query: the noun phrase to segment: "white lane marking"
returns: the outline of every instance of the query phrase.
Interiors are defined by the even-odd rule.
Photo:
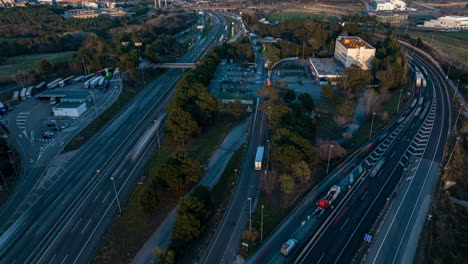
[[[89,219],[89,220],[86,225],[83,229],[81,233],[82,234],[83,234],[90,223],[92,219]]]
[[[347,219],[340,229],[339,228],[340,232],[346,225],[350,218],[347,218]]]
[[[318,264],[320,263],[324,256],[325,256],[326,252],[324,252],[319,259],[317,263]]]
[[[49,264],[51,264],[55,258],[56,256],[56,255],[55,253],[49,262]]]
[[[82,219],[83,218],[80,218],[77,223],[76,223],[74,227],[71,231],[72,232],[74,232],[77,227]]]
[[[368,192],[367,190],[361,199],[361,201],[364,199]]]
[[[104,203],[109,195],[110,195],[110,191],[109,191],[103,200],[102,203]]]
[[[67,254],[60,264],[66,263],[65,262],[69,255]]]
[[[94,203],[100,195],[102,191],[103,190],[99,191],[99,192],[93,200]]]

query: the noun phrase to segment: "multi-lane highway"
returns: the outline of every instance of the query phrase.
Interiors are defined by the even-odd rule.
[[[200,261],[201,264],[220,263],[233,263],[242,237],[242,233],[249,219],[250,206],[256,207],[259,190],[259,178],[263,175],[263,171],[254,171],[254,164],[256,152],[258,146],[265,145],[267,128],[265,114],[258,109],[258,98],[253,120],[251,125],[252,129],[246,154],[245,154],[243,163],[239,173],[239,178],[236,189],[220,223],[207,248]]]
[[[373,224],[384,207],[392,203],[392,193],[399,182],[408,180],[414,190],[406,198],[405,204],[400,205],[400,214],[407,214],[414,221],[413,209],[421,202],[418,186],[424,186],[429,176],[432,183],[437,177],[437,162],[441,159],[445,144],[449,119],[449,107],[445,88],[439,75],[425,74],[429,84],[426,88],[416,89],[410,104],[398,117],[371,140],[369,144],[358,154],[351,158],[305,199],[270,237],[249,261],[251,263],[288,263],[297,258],[296,263],[350,263],[363,242],[364,234],[373,232]],[[336,209],[330,210],[318,219],[311,217],[316,201],[334,184],[339,184],[342,189]],[[298,239],[301,250],[294,250],[288,258],[279,253],[280,245],[290,238]],[[375,263],[380,263],[391,253],[404,254],[396,252],[403,247],[400,242],[412,232],[403,231],[396,243],[396,250],[386,250]],[[412,64],[425,69],[429,67],[418,60],[413,60]],[[378,163],[383,164],[374,177],[369,176]],[[396,229],[406,224],[403,218],[392,226]],[[389,237],[386,249],[390,248],[394,240]],[[394,230],[389,236],[394,237],[398,232]],[[408,188],[402,190],[408,193]]]
[[[127,197],[135,182],[137,173],[142,167],[149,154],[147,149],[139,153],[138,157],[133,157],[132,148],[145,131],[157,117],[163,113],[173,91],[173,86],[182,74],[182,70],[170,69],[143,91],[118,115],[94,137],[78,151],[58,180],[43,193],[30,208],[23,213],[0,237],[0,263],[82,263],[89,262],[103,234],[118,211],[117,195],[123,200]],[[215,22],[212,31],[205,37],[192,46],[192,51],[180,59],[181,63],[193,62],[213,46],[217,45],[226,23],[223,19],[210,13]]]

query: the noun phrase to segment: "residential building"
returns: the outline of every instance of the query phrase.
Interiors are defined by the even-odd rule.
[[[335,52],[334,57],[339,61],[347,68],[354,64],[355,64],[366,70],[368,70],[371,66],[371,62],[375,55],[376,49],[369,44],[360,38],[353,36],[339,36],[336,41]]]
[[[406,3],[400,0],[375,0],[369,3],[369,4],[373,11],[383,11],[406,10]]]
[[[468,29],[468,17],[460,16],[446,16],[444,17],[439,17],[438,19],[434,19],[429,21],[425,21],[424,26],[425,27],[448,29],[463,30]]]

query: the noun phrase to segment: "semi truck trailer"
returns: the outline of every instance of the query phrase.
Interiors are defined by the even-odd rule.
[[[264,146],[259,146],[257,149],[255,161],[255,170],[262,170],[262,165],[264,153]]]

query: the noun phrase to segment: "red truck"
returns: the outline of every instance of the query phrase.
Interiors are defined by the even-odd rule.
[[[317,208],[314,212],[313,215],[315,218],[319,218],[325,211],[327,209],[331,206],[335,199],[337,198],[341,191],[341,187],[337,185],[333,185],[324,197],[317,202]]]

